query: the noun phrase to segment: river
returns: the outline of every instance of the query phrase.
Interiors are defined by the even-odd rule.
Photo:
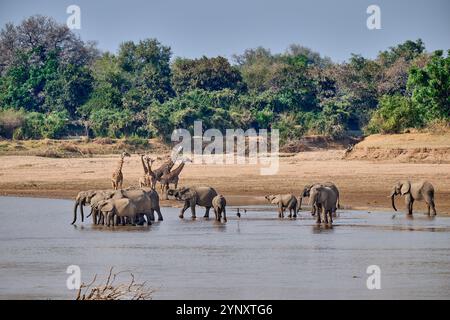
[[[112,266],[117,271],[131,271],[138,282],[145,281],[156,290],[153,299],[420,299],[450,299],[450,218],[442,217],[431,219],[418,212],[411,220],[398,213],[394,219],[391,212],[341,211],[332,228],[317,225],[308,212],[302,211],[299,218],[279,220],[274,208],[260,207],[249,207],[239,220],[235,208],[228,208],[229,221],[225,224],[199,218],[193,221],[188,210],[184,220],[178,219],[178,208],[162,208],[165,221],[155,223],[151,226],[111,228],[92,226],[90,220],[71,226],[73,202],[64,200],[0,197],[0,299],[73,299],[76,293],[66,288],[67,268],[70,264],[80,266],[82,282],[89,283],[96,273],[103,278]],[[369,276],[366,272],[369,265],[375,265],[380,267],[381,289],[368,290],[366,282]],[[197,214],[200,218],[204,212],[201,208]]]

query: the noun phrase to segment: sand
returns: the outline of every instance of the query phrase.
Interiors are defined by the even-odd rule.
[[[450,163],[411,163],[386,160],[353,160],[343,159],[344,150],[323,150],[284,156],[280,158],[280,166],[278,174],[270,176],[262,176],[258,166],[247,164],[222,165],[188,164],[180,175],[180,185],[210,185],[226,196],[230,205],[263,204],[265,194],[293,193],[299,195],[304,185],[313,182],[332,181],[338,185],[341,193],[341,204],[345,208],[375,210],[390,209],[389,193],[393,184],[399,179],[428,180],[436,187],[436,206],[439,214],[450,214]],[[0,195],[6,195],[72,199],[80,190],[95,189],[106,189],[111,187],[110,178],[118,162],[118,155],[96,156],[90,158],[49,158],[33,156],[0,156]],[[137,184],[138,178],[144,173],[138,155],[134,154],[131,158],[127,158],[123,167],[124,187]],[[415,211],[424,212],[425,205],[419,202],[415,204]],[[404,210],[403,200],[397,199],[397,208]],[[163,201],[161,205],[179,205],[173,201]]]

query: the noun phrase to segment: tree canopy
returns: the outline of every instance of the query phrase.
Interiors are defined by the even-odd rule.
[[[337,63],[304,46],[292,43],[284,53],[273,53],[268,49],[261,47],[246,50],[241,54],[234,55],[231,61],[222,56],[191,59],[172,56],[171,48],[154,39],[145,39],[137,42],[129,41],[122,43],[116,53],[99,53],[94,43],[83,41],[65,26],[48,17],[32,16],[18,25],[6,24],[0,33],[0,136],[21,139],[49,137],[56,138],[69,134],[84,134],[87,126],[91,135],[118,137],[134,135],[145,138],[155,136],[168,137],[175,128],[191,129],[195,120],[202,120],[205,128],[257,128],[279,128],[283,142],[299,138],[305,134],[322,134],[340,137],[350,130],[377,132],[400,132],[410,127],[421,128],[436,120],[448,122],[450,118],[450,53],[442,51],[428,53],[422,40],[407,41],[383,51],[373,60],[354,54],[347,62]]]

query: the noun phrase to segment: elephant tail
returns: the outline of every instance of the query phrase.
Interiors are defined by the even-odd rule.
[[[340,198],[338,195],[337,200],[337,209],[338,209],[342,208],[340,206]]]

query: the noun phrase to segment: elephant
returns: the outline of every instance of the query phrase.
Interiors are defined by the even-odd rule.
[[[309,204],[318,208],[317,215],[317,223],[321,223],[321,212],[323,209],[325,223],[328,223],[328,215],[330,219],[330,223],[333,223],[332,215],[336,212],[337,195],[335,191],[330,187],[323,186],[317,185],[310,188]]]
[[[216,220],[220,222],[222,217],[222,212],[223,214],[223,218],[224,222],[227,222],[226,213],[226,200],[224,196],[222,195],[218,195],[213,198],[212,203],[215,214]]]
[[[413,182],[407,181],[398,181],[393,187],[390,195],[393,209],[397,212],[397,208],[395,206],[395,196],[398,195],[405,196],[405,201],[408,215],[412,216],[413,212],[413,205],[415,200],[419,201],[424,200],[428,207],[428,216],[430,216],[430,207],[434,217],[436,214],[434,199],[434,187],[430,182],[426,181]]]
[[[93,201],[94,198],[94,203],[96,198],[103,198],[97,195],[108,192],[112,192],[112,190],[88,190],[86,191],[80,191],[77,196],[75,200],[73,215],[74,216],[73,220],[71,224],[75,224],[77,217],[77,210],[79,205],[80,209],[80,210],[82,222],[84,221],[84,217],[83,206],[90,205]],[[89,217],[90,215],[86,216]],[[92,210],[91,213],[92,215]]]
[[[137,209],[137,218],[139,218],[139,224],[143,224],[143,216],[145,216],[147,220],[147,224],[151,226],[151,221],[155,221],[154,212],[155,210],[158,215],[158,221],[162,221],[163,217],[161,213],[159,201],[159,197],[156,191],[150,188],[142,188],[135,190],[117,190],[112,197],[112,199],[120,199],[125,198],[129,199],[136,205]]]
[[[195,187],[183,187],[176,189],[169,189],[167,194],[173,196],[177,199],[185,202],[183,207],[180,213],[179,218],[184,219],[184,213],[189,207],[191,208],[192,218],[196,218],[196,213],[195,209],[196,205],[202,206],[206,208],[204,218],[209,218],[209,211],[212,206],[213,208],[212,200],[218,195],[215,189],[211,187],[207,186],[201,186]]]
[[[265,198],[272,204],[276,204],[278,207],[278,217],[280,218],[284,218],[284,210],[287,209],[290,211],[289,218],[292,218],[292,215],[295,219],[297,216],[297,206],[298,202],[296,197],[294,195],[290,194],[285,194],[281,195],[266,195]]]
[[[103,224],[104,222],[104,217],[99,210],[97,206],[99,202],[103,200],[107,200],[111,198],[115,192],[115,190],[100,190],[94,194],[90,200],[91,211],[89,215],[87,217],[91,216],[92,214],[92,220],[93,224]]]
[[[302,203],[303,197],[309,197],[311,188],[315,186],[322,186],[331,188],[336,194],[337,196],[337,202],[336,204],[337,208],[340,208],[340,204],[339,199],[340,198],[339,191],[337,187],[334,183],[330,182],[326,182],[324,183],[315,183],[311,185],[306,185],[303,190],[299,198],[299,202],[298,211],[300,211]],[[318,208],[314,206],[313,205],[311,213],[314,217],[316,211],[321,208]]]
[[[128,218],[133,225],[137,216],[137,208],[133,201],[126,198],[116,199],[101,200],[97,205],[99,210],[104,216],[105,225],[109,226],[112,224],[114,226],[118,225],[119,218],[121,218],[122,225],[126,224],[125,223],[125,218]]]

